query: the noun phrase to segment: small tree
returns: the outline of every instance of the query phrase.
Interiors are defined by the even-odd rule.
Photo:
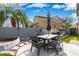
[[[73,26],[72,25],[73,22],[71,17],[66,17],[62,19],[62,23],[63,23],[65,28],[69,28]]]

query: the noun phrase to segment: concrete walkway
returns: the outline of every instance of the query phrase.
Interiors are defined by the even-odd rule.
[[[76,40],[71,40],[70,43],[75,45],[79,46],[79,41],[75,39]]]
[[[59,51],[59,56],[79,56],[79,46],[72,44],[63,43],[64,46],[62,51]],[[34,47],[31,53],[30,51],[31,45],[31,43],[28,44],[23,46],[17,51],[16,56],[37,56],[37,51]],[[53,50],[47,51],[49,52],[42,50],[44,49],[41,49],[40,56],[57,56],[56,52],[54,50],[52,51]]]

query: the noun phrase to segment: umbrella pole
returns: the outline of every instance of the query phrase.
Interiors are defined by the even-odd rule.
[[[48,37],[50,33],[50,32],[49,30],[48,33]]]

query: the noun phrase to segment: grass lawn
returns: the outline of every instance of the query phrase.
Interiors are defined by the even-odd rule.
[[[1,53],[0,51],[0,56],[14,56],[14,54],[9,52],[10,51],[2,51]]]
[[[78,40],[79,42],[79,35],[65,35],[63,38],[63,42],[69,43],[71,40]]]
[[[15,56],[9,53],[0,53],[0,56]]]

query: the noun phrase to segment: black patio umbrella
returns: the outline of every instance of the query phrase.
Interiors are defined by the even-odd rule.
[[[51,19],[50,14],[48,11],[47,18],[47,27],[48,33],[51,29],[50,20]]]

